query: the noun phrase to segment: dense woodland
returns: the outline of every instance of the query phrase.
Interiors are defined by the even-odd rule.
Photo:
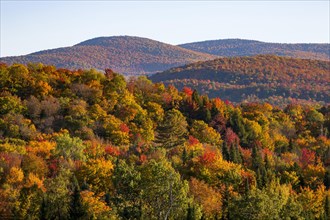
[[[246,57],[222,58],[208,61],[192,63],[181,67],[173,68],[167,71],[156,74],[150,77],[154,82],[162,82],[166,85],[172,84],[181,90],[185,86],[195,88],[202,94],[207,94],[212,98],[219,97],[224,100],[229,100],[236,103],[245,102],[260,102],[265,101],[269,103],[283,107],[288,104],[293,102],[302,103],[313,103],[330,104],[330,61],[324,61],[288,58],[269,55],[257,55],[259,56]]]
[[[200,52],[221,56],[227,57],[244,56],[250,56],[264,54],[272,54],[280,56],[284,56],[296,58],[312,59],[316,59],[329,61],[330,57],[330,45],[325,43],[321,44],[293,44],[269,43],[258,41],[253,40],[233,39],[224,39],[220,40],[213,40],[197,42],[190,43],[179,45],[184,48]]]
[[[211,99],[188,87],[178,90],[173,86],[165,86],[160,83],[153,84],[145,77],[131,78],[126,81],[123,76],[107,68],[104,73],[93,70],[82,70],[72,71],[39,64],[20,65],[16,64],[10,66],[0,64],[0,218],[35,219],[323,219],[330,219],[330,135],[330,105],[318,106],[291,104],[282,109],[266,103],[248,103],[236,105],[218,98]]]

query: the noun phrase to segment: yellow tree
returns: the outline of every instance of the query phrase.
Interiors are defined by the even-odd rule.
[[[82,165],[81,169],[77,171],[77,175],[80,180],[79,182],[86,182],[89,186],[92,191],[96,193],[98,193],[105,192],[105,193],[109,192],[112,188],[112,179],[111,179],[113,172],[113,167],[114,169],[112,162],[103,158],[100,158],[96,159],[91,159]]]
[[[209,144],[215,146],[220,146],[222,143],[221,137],[219,133],[214,130],[214,129],[210,127],[203,121],[199,120],[195,120],[192,125],[190,132],[193,136],[197,138],[200,142]]]

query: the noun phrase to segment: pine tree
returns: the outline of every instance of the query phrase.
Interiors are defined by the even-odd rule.
[[[205,120],[208,124],[210,122],[212,118],[211,113],[209,109],[206,109],[205,112]]]
[[[189,204],[187,211],[187,216],[186,220],[194,220],[193,210],[191,209],[193,209]]]
[[[270,181],[269,180],[268,173],[266,169],[265,168],[264,166],[263,169],[262,167],[260,174],[261,172],[262,182],[262,187],[266,186]]]
[[[269,169],[271,169],[271,167],[269,159],[267,153],[265,156],[265,168],[268,172]]]
[[[238,164],[242,164],[243,162],[243,158],[242,154],[240,150],[238,141],[235,142],[235,147],[237,158],[237,162]]]
[[[199,95],[197,91],[198,90],[194,90],[192,96],[193,102],[194,100],[195,104],[196,102],[199,108],[203,106],[203,100]]]
[[[256,178],[257,186],[260,190],[262,188],[263,184],[262,174],[261,173],[260,168],[258,168],[256,172]]]
[[[184,148],[182,154],[182,159],[181,157],[183,165],[185,165],[188,159],[188,156],[186,148]]]
[[[250,186],[248,178],[246,178],[245,185],[245,195],[247,196],[250,192]]]
[[[185,142],[187,133],[187,127],[188,125],[185,118],[180,111],[174,109],[169,111],[165,114],[165,116],[163,121],[158,127],[158,135],[156,141],[156,142],[161,144],[166,148],[172,148],[181,145]]]
[[[229,161],[230,158],[229,151],[228,147],[226,142],[224,140],[222,147],[222,153],[223,159],[224,159],[228,161]]]
[[[85,209],[83,206],[82,202],[82,198],[80,194],[80,188],[77,180],[75,176],[73,178],[73,188],[74,190],[71,198],[70,207],[70,219],[76,220],[77,219],[82,219],[87,216],[87,214]]]
[[[236,110],[237,111],[234,111],[230,117],[229,121],[232,128],[235,133],[238,134],[238,135],[243,146],[248,146],[248,142],[247,140],[248,134],[246,130],[241,112]]]
[[[330,197],[329,193],[326,197],[325,203],[325,207],[323,208],[325,208],[324,213],[325,219],[330,219]]]
[[[40,207],[39,214],[39,219],[41,220],[45,220],[49,218],[47,218],[46,203],[44,197],[43,199]]]
[[[329,169],[326,169],[325,175],[324,178],[324,184],[327,190],[330,188],[330,173]]]
[[[229,157],[230,161],[231,161],[235,163],[238,163],[236,147],[232,145],[230,149],[230,159]]]
[[[252,167],[256,172],[259,169],[263,168],[264,166],[263,167],[263,162],[261,154],[259,150],[255,145],[252,149]]]
[[[291,152],[295,151],[294,150],[294,146],[293,141],[290,137],[289,142],[288,151]]]
[[[230,194],[227,184],[225,187],[224,198],[223,196],[222,211],[222,218],[220,219],[225,220],[229,220],[230,218],[229,208],[230,198]]]

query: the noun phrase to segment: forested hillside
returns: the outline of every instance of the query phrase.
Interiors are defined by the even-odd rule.
[[[252,40],[232,39],[223,39],[221,40],[213,40],[198,42],[196,42],[179,45],[181,47],[192,50],[215,55],[227,57],[244,56],[250,56],[264,54],[270,54],[274,55],[291,57],[295,58],[314,59],[330,61],[330,44],[317,44],[313,43],[307,44],[299,44],[269,43]]]
[[[179,90],[172,86],[166,87],[161,83],[154,84],[143,76],[125,81],[124,77],[108,69],[103,73],[92,70],[72,71],[39,64],[5,66],[1,64],[0,72],[0,219],[37,219],[261,219],[329,219],[330,215],[330,107],[292,104],[281,109],[268,104],[249,103],[234,105],[219,98],[211,99],[187,87]],[[312,61],[305,61],[309,67]]]
[[[103,70],[109,68],[126,75],[136,75],[151,74],[167,70],[171,68],[199,61],[211,60],[219,57],[248,56],[260,54],[272,54],[284,56],[310,59],[329,60],[330,56],[330,44],[284,44],[266,43],[257,41],[233,39],[198,42],[180,45],[176,46],[145,38],[128,36],[114,36],[112,37],[100,37],[84,41],[73,46],[41,51],[22,56],[8,57],[1,57],[0,61],[11,65],[15,63],[21,63],[25,64],[32,63],[42,63],[55,66],[58,68],[65,68],[73,70],[94,68],[99,70]]]
[[[67,47],[42,51],[22,56],[0,58],[0,62],[4,62],[8,64],[19,63],[44,63],[49,65],[53,65],[59,68],[79,69],[94,68],[101,70],[109,68],[127,75],[135,75],[148,74],[166,70],[172,67],[178,66],[193,62],[212,59],[216,58],[216,56],[193,51],[176,46],[144,38],[125,36],[117,36],[113,37],[100,37],[85,41],[71,47]]]
[[[281,106],[294,102],[330,103],[330,62],[325,61],[298,59],[288,58],[269,55],[257,55],[259,56],[247,57],[221,58],[209,61],[195,63],[171,69],[167,71],[153,75],[149,78],[155,82],[164,82],[166,85],[171,84],[181,89],[185,86],[196,88],[201,94],[208,94],[211,98],[219,97],[224,100],[229,100],[235,103],[257,101],[264,101]]]

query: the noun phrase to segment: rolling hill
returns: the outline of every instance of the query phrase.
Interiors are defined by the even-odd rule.
[[[165,70],[177,66],[198,61],[214,59],[216,56],[193,51],[176,46],[144,38],[127,36],[117,36],[113,37],[101,37],[85,41],[71,47],[67,47],[42,51],[23,56],[9,57],[0,58],[0,61],[8,64],[17,63],[21,63],[25,64],[31,62],[35,63],[39,62],[50,65],[54,65],[58,68],[81,69],[95,68],[101,70],[108,68],[114,69],[114,71],[130,75],[139,74],[149,74]]]
[[[330,60],[330,44],[292,44],[270,43],[263,42],[251,40],[233,39],[224,39],[220,40],[212,40],[208,41],[196,42],[178,45],[181,47],[192,50],[196,51],[225,57],[246,56],[250,56],[262,54],[269,54],[281,56],[285,56],[297,58],[309,59]]]
[[[276,105],[282,106],[294,101],[305,102],[317,102],[330,104],[330,62],[326,61],[298,59],[282,57],[270,55],[257,55],[259,56],[247,57],[221,58],[210,61],[199,62],[171,69],[161,73],[157,73],[149,78],[154,82],[162,82],[166,84],[172,84],[181,90],[185,86],[197,89],[201,94],[207,94],[211,97],[217,97],[234,102],[255,101],[266,101]]]
[[[0,61],[8,64],[19,63],[27,64],[31,62],[36,63],[40,62],[49,65],[53,65],[58,68],[77,69],[85,69],[94,68],[100,70],[107,68],[111,68],[115,71],[128,75],[152,74],[158,72],[164,71],[171,68],[199,61],[211,60],[221,57],[246,56],[261,54],[275,54],[281,56],[285,56],[312,59],[329,60],[330,56],[330,44],[286,44],[266,43],[257,41],[233,39],[198,42],[180,45],[176,46],[145,38],[128,36],[114,36],[112,37],[101,37],[87,40],[73,46],[41,51],[22,56],[6,57],[0,58]]]

